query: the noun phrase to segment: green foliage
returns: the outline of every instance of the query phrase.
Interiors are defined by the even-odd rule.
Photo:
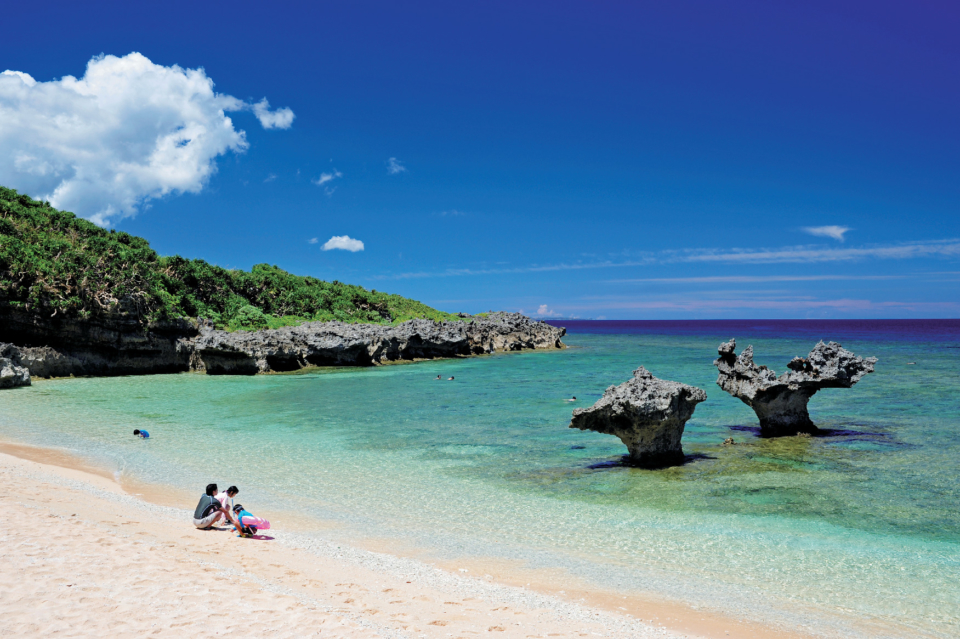
[[[307,321],[333,321],[373,323],[394,323],[416,318],[456,320],[457,316],[436,310],[417,301],[346,284],[293,275],[276,266],[257,264],[248,272],[224,269],[201,260],[158,256],[145,240],[122,232],[110,231],[0,186],[0,304],[10,304],[47,317],[59,315],[86,318],[99,314],[122,313],[135,316],[143,323],[180,317],[203,317],[228,330],[252,330],[294,325]]]
[[[268,321],[262,310],[253,306],[248,305],[239,309],[236,315],[230,321],[229,328],[236,330],[261,330],[269,327]]]

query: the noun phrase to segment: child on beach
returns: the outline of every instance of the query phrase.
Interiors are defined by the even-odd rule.
[[[133,433],[134,435],[145,439],[150,437],[149,433],[145,430],[138,429],[134,429]]]
[[[243,525],[243,517],[254,517],[250,512],[245,510],[241,504],[236,504],[233,509],[235,515],[236,521],[235,527],[240,536],[251,536],[257,534],[257,527],[253,526],[247,526]]]

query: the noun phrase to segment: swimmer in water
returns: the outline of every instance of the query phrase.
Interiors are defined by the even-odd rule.
[[[440,380],[442,379],[441,375],[438,375],[436,378],[436,380]]]
[[[568,399],[564,401],[571,402],[575,402],[577,397],[573,396],[569,399]]]
[[[447,381],[453,381],[455,379],[454,376],[450,376],[452,377],[449,377]]]

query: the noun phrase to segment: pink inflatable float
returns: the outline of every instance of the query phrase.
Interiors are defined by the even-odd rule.
[[[270,521],[251,515],[246,515],[241,517],[241,522],[243,526],[255,527],[259,530],[270,529]]]

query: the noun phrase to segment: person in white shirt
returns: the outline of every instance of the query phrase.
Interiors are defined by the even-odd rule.
[[[230,486],[225,492],[216,494],[216,498],[224,509],[232,513],[234,505],[234,499],[240,490],[235,486]]]

